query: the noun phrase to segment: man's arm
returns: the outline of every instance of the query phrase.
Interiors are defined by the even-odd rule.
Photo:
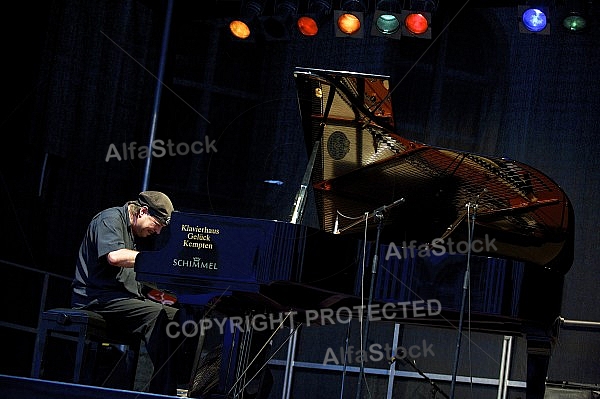
[[[118,250],[109,252],[106,257],[109,264],[113,266],[130,268],[134,267],[135,263],[135,259],[139,251],[128,249],[123,248]]]

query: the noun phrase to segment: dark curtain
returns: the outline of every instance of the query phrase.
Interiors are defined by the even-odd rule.
[[[143,160],[127,154],[123,149],[124,144],[135,142],[140,146],[146,144],[151,118],[151,100],[156,82],[159,37],[164,21],[151,8],[137,1],[112,1],[90,2],[55,1],[50,9],[35,106],[35,117],[32,122],[32,134],[41,137],[37,146],[40,178],[37,193],[45,214],[45,227],[38,232],[38,239],[44,235],[47,251],[45,264],[57,262],[48,266],[63,273],[71,272],[74,249],[90,218],[103,207],[120,205],[140,192]]]

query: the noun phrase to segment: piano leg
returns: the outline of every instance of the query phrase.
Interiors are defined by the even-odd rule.
[[[527,376],[526,399],[544,399],[545,391],[545,383],[548,369],[552,346],[551,337],[535,336],[536,337],[527,336]]]

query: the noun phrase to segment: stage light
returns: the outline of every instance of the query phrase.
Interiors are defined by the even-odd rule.
[[[248,40],[254,37],[257,26],[257,19],[262,13],[264,6],[264,0],[260,1],[254,0],[247,0],[242,8],[241,16],[234,20],[230,21],[229,26],[230,31],[234,38],[242,40]]]
[[[585,31],[587,27],[587,19],[582,15],[578,13],[572,12],[563,19],[563,25],[568,31],[576,33]]]
[[[322,24],[328,19],[331,14],[331,0],[310,0],[308,4],[307,12],[297,18],[297,27],[301,34],[305,36],[313,36],[317,35]]]
[[[569,31],[575,33],[579,33],[587,30],[588,24],[588,15],[587,2],[584,0],[566,0],[566,13],[563,18],[562,23],[563,27]]]
[[[401,11],[402,31],[402,35],[404,36],[416,38],[431,39],[432,35],[431,25],[432,23],[432,15],[437,9],[438,5],[437,0],[411,0],[409,7]]]
[[[519,25],[519,31],[523,33],[546,34],[550,34],[550,22],[548,18],[548,12],[546,7],[540,6],[539,7],[533,6],[528,6],[518,5]]]
[[[432,36],[431,31],[431,13],[423,11],[408,11],[404,10],[402,13],[402,34],[405,36],[417,38],[431,39]]]
[[[347,0],[342,2],[341,6],[341,10],[334,10],[334,16],[336,37],[341,37],[364,38],[364,15],[366,8],[363,2],[359,0]]]
[[[527,8],[522,14],[522,21],[526,29],[533,32],[539,32],[546,28],[547,24],[547,18],[546,14],[543,10],[536,8]]]
[[[265,40],[270,41],[285,40],[289,40],[291,27],[298,8],[298,0],[278,0],[274,5],[274,15],[262,16],[259,18],[262,24],[263,32]]]
[[[382,0],[377,3],[375,12],[374,13],[373,21],[371,29],[371,35],[387,37],[395,39],[400,39],[402,35],[402,6],[398,0]]]

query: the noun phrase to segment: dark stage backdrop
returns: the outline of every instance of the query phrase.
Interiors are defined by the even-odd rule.
[[[3,39],[10,43],[10,85],[5,98],[13,109],[4,113],[3,136],[7,141],[2,159],[3,259],[71,276],[79,241],[90,218],[103,207],[122,204],[141,191],[146,162],[139,148],[147,144],[154,116],[157,120],[156,140],[174,145],[175,153],[153,158],[148,188],[169,192],[178,209],[226,215],[287,220],[308,159],[301,128],[292,71],[297,66],[389,75],[393,86],[397,133],[407,138],[442,147],[516,159],[543,171],[564,189],[573,203],[576,218],[575,259],[565,283],[562,314],[567,319],[600,321],[597,288],[600,282],[600,193],[599,153],[600,63],[598,10],[593,10],[596,20],[587,34],[571,35],[554,26],[550,35],[531,35],[518,33],[515,7],[479,9],[448,10],[440,22],[447,28],[434,40],[387,40],[367,35],[362,39],[336,38],[329,27],[316,38],[292,37],[289,42],[235,43],[225,33],[225,22],[180,11],[177,0],[171,27],[159,113],[153,114],[165,14],[163,2],[57,0],[36,11],[15,6],[15,14],[22,22],[19,38],[33,32],[25,42],[6,33]],[[551,362],[549,378],[584,383],[600,383],[600,336],[596,333],[563,333]],[[184,153],[185,147],[197,142],[203,143],[204,153]],[[282,185],[268,184],[268,180],[282,181]]]

